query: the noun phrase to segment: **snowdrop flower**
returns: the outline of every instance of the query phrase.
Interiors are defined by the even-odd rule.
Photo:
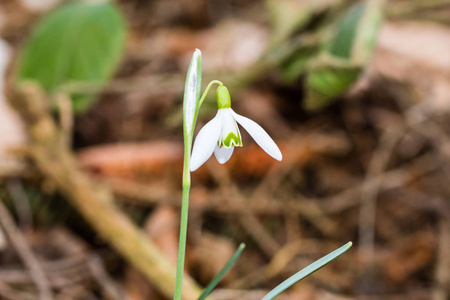
[[[243,146],[240,132],[237,123],[239,123],[252,137],[263,150],[278,161],[282,161],[282,154],[277,146],[264,129],[255,122],[234,112],[231,108],[231,103],[229,91],[225,86],[220,86],[217,90],[217,99],[218,111],[215,117],[204,126],[198,134],[194,143],[190,165],[191,172],[196,170],[209,159],[213,152],[218,162],[223,164],[229,160],[235,147],[239,147]]]

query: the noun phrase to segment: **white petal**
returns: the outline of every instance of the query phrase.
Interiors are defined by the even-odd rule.
[[[230,158],[231,157],[234,150],[234,147],[228,147],[230,148],[224,147],[219,148],[217,145],[214,151],[214,154],[217,160],[220,164],[223,164],[227,162]]]
[[[232,113],[235,119],[252,137],[259,146],[267,153],[275,159],[279,161],[283,160],[281,152],[278,147],[272,139],[262,127],[255,122],[232,111]]]
[[[219,110],[215,117],[210,121],[201,129],[196,138],[194,144],[191,157],[190,164],[190,171],[192,172],[199,168],[212,154],[216,146],[221,132],[222,119],[222,115]]]

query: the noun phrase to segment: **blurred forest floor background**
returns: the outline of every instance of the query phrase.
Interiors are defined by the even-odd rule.
[[[391,0],[384,3],[384,16],[372,58],[361,64],[344,89],[328,92],[338,80],[348,77],[339,65],[324,66],[331,73],[319,76],[319,86],[310,83],[314,79],[304,67],[323,23],[333,23],[348,11],[356,1],[165,0],[165,1],[121,0],[116,2],[127,24],[126,47],[118,71],[90,108],[74,113],[69,106],[62,105],[58,113],[47,112],[43,107],[31,108],[29,113],[16,114],[22,105],[6,92],[21,48],[38,20],[63,1],[0,0],[0,69],[5,78],[0,85],[0,299],[168,299],[165,289],[135,269],[136,263],[107,242],[115,238],[98,231],[85,216],[98,214],[101,220],[107,212],[92,204],[92,211],[87,213],[77,199],[87,202],[92,195],[114,194],[116,213],[128,216],[157,248],[175,265],[178,245],[179,210],[181,205],[181,170],[183,170],[182,97],[187,66],[195,48],[201,49],[203,55],[203,87],[212,79],[220,80],[230,88],[234,110],[262,124],[282,150],[284,160],[278,164],[264,152],[243,132],[244,147],[237,149],[227,165],[220,165],[213,158],[192,175],[192,182],[186,272],[203,287],[214,277],[242,241],[248,245],[238,262],[212,294],[213,299],[257,299],[287,277],[350,240],[355,246],[334,262],[294,286],[278,299],[412,299],[450,300],[450,1]],[[30,148],[30,137],[37,133],[29,121],[41,116],[33,115],[33,108],[59,128],[68,153],[45,153],[46,148]],[[214,116],[215,99],[212,93],[205,102],[196,131]],[[295,46],[298,37],[312,42],[305,59]],[[81,166],[81,170],[63,173],[64,167]],[[276,51],[268,54],[267,49],[277,44]]]

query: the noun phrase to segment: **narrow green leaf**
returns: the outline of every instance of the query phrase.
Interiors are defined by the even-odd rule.
[[[89,1],[85,0],[72,2],[61,7],[43,18],[36,26],[20,55],[16,77],[17,83],[30,80],[36,81],[46,90],[51,93],[66,84],[81,83],[94,83],[102,86],[107,83],[119,64],[125,42],[125,28],[124,21],[120,12],[114,4],[108,1]],[[75,111],[81,111],[89,107],[95,101],[95,95],[71,95]]]
[[[213,290],[222,279],[228,271],[234,264],[241,254],[245,247],[245,243],[241,243],[238,248],[234,255],[232,256],[222,269],[213,279],[204,290],[203,292],[198,299],[199,300],[204,300]]]
[[[348,250],[352,245],[351,241],[340,248],[327,255],[316,261],[307,267],[303,269],[286,280],[279,285],[262,298],[262,300],[269,300],[273,299],[288,288],[302,279],[313,273],[323,267],[330,262]]]

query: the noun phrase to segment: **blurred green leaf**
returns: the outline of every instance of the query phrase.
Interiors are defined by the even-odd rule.
[[[356,37],[352,51],[352,61],[364,65],[368,64],[372,58],[373,54],[375,51],[379,33],[384,17],[384,11],[386,6],[387,0],[371,0],[366,2],[364,12],[362,17],[358,24]]]
[[[311,111],[316,111],[321,109],[332,103],[335,99],[343,94],[356,82],[364,67],[369,63],[376,46],[376,41],[383,17],[383,9],[387,0],[369,0],[363,3],[358,3],[348,10],[332,29],[332,37],[324,46],[324,51],[316,58],[310,62],[310,70],[308,71],[306,83],[306,98],[303,104],[304,108]]]
[[[290,84],[296,80],[300,76],[306,72],[310,59],[317,55],[319,49],[318,45],[307,45],[304,47],[300,48],[287,59],[281,63],[280,68],[281,66],[281,73],[282,79],[285,83]]]
[[[359,3],[350,9],[339,22],[334,33],[330,43],[328,52],[333,55],[344,58],[350,58],[352,53],[352,48],[354,43],[355,37],[357,30],[358,24],[364,11],[365,5],[364,3]]]
[[[33,31],[20,56],[16,78],[18,82],[33,80],[41,84],[43,88],[49,92],[53,92],[65,84],[83,83],[87,82],[97,84],[101,87],[106,84],[118,66],[123,51],[125,40],[125,25],[120,12],[115,5],[107,1],[77,1],[65,5],[43,18]],[[91,106],[96,99],[95,95],[72,94],[73,107],[75,111],[82,111]]]
[[[315,66],[308,73],[306,81],[307,92],[303,105],[306,110],[313,111],[319,110],[330,104],[335,98],[343,94],[357,79],[361,71],[361,66],[353,64],[347,61],[323,55],[320,59],[322,63]]]

